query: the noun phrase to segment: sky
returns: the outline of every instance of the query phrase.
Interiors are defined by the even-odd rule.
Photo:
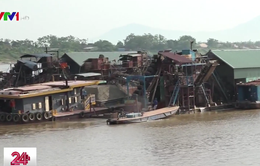
[[[195,31],[209,31],[222,30],[232,28],[239,24],[244,23],[260,15],[259,5],[256,0],[239,1],[229,0],[140,0],[54,0],[0,0],[0,12],[20,12],[20,18],[28,15],[29,20],[11,21],[0,21],[0,38],[18,39],[16,40],[28,39],[35,40],[39,37],[51,34],[59,37],[72,35],[76,37],[90,40],[99,36],[112,29],[134,23],[140,24],[156,28],[172,30]]]

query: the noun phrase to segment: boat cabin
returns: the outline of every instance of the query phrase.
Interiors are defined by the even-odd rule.
[[[92,94],[88,94],[84,89],[85,86],[96,85],[101,81],[97,80],[83,81],[76,80],[74,81],[67,81],[67,83],[64,81],[58,81],[35,84],[28,86],[17,87],[0,90],[0,113],[15,113],[13,114],[20,113],[18,114],[27,113],[33,113],[54,112],[52,111],[58,112],[62,112],[71,111],[76,108],[76,109],[80,109],[84,110],[87,104],[83,101],[91,100],[92,103],[95,104],[95,98]]]

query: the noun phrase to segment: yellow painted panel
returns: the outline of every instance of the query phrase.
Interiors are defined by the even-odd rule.
[[[50,108],[49,103],[49,97],[47,95],[45,98],[45,111],[49,111]]]

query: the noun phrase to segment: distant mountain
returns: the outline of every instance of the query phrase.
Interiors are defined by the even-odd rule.
[[[260,16],[259,16],[243,24],[241,24],[231,29],[225,31],[219,32],[220,37],[224,39],[226,40],[224,41],[230,41],[227,39],[231,39],[233,41],[250,41],[248,40],[255,41],[260,41]]]
[[[222,31],[206,32],[200,31],[202,32],[193,32],[181,31],[169,30],[165,30],[149,27],[144,25],[136,24],[131,24],[121,27],[113,29],[98,37],[94,39],[96,40],[100,40],[99,39],[111,41],[111,42],[116,43],[120,40],[122,41],[125,37],[131,33],[133,33],[136,35],[142,35],[145,33],[150,33],[154,35],[156,34],[160,34],[164,36],[168,39],[177,39],[181,36],[186,35],[190,35],[194,37],[199,41],[205,41],[209,38],[214,38],[220,41],[228,41],[232,42],[237,41],[259,41],[260,39],[260,16],[257,17],[243,24],[241,24],[231,29],[223,30]]]

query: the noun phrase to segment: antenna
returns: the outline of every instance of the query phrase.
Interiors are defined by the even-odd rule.
[[[194,41],[190,41],[190,50],[192,50],[192,48]]]

